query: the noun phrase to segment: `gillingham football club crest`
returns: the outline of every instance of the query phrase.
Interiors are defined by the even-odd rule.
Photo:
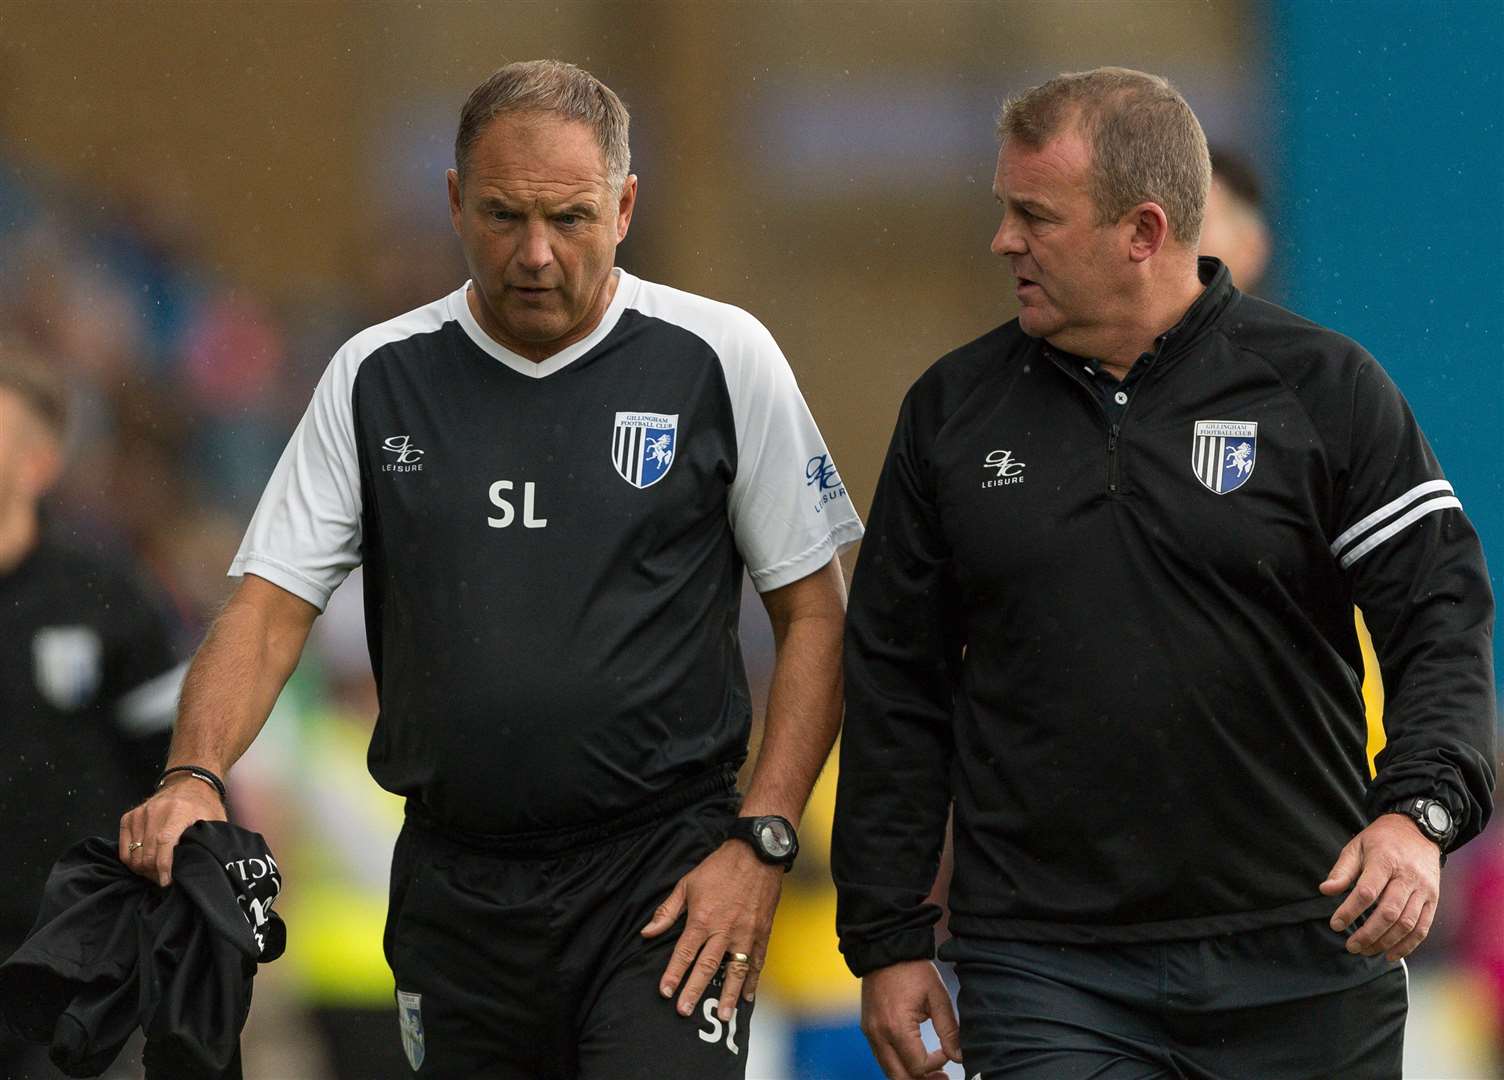
[[[615,416],[612,444],[612,462],[618,474],[629,483],[640,489],[649,487],[661,480],[671,468],[676,455],[678,414],[669,415],[640,412],[618,412]]]
[[[1239,489],[1251,476],[1255,467],[1258,423],[1254,422],[1232,421],[1196,421],[1194,431],[1192,465],[1196,477],[1204,487],[1217,494],[1226,494]]]
[[[37,688],[48,702],[61,711],[70,712],[83,706],[93,699],[98,689],[102,674],[102,642],[96,631],[85,625],[41,628],[32,640],[33,665]]]
[[[396,995],[399,1007],[399,1018],[403,1048],[412,1069],[417,1072],[423,1063],[425,1052],[424,1034],[421,1013],[421,994],[398,990]]]

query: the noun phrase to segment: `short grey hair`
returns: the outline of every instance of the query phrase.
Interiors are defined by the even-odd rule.
[[[592,130],[605,160],[608,183],[619,194],[630,168],[629,112],[618,96],[593,75],[572,64],[557,60],[516,61],[497,70],[471,92],[461,111],[455,143],[456,170],[463,182],[470,151],[488,124],[498,116],[509,113],[542,112],[587,124]]]
[[[1212,168],[1203,129],[1182,95],[1163,77],[1126,68],[1105,67],[1083,72],[1062,74],[1007,101],[1000,111],[996,132],[1001,143],[1013,139],[1036,150],[1074,125],[1093,151],[1089,186],[1102,225],[1114,222],[1140,202],[1154,202],[1164,210],[1176,240],[1194,250],[1199,242]]]

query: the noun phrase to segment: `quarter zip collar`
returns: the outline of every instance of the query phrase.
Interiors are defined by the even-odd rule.
[[[1216,322],[1237,294],[1229,272],[1223,263],[1214,257],[1204,256],[1198,258],[1198,276],[1205,287],[1200,297],[1193,303],[1179,322],[1158,339],[1154,356],[1164,360],[1179,356],[1190,349]]]
[[[1155,339],[1154,348],[1137,359],[1124,380],[1140,377],[1142,369],[1163,366],[1188,351],[1215,323],[1238,293],[1223,262],[1213,256],[1198,257],[1198,276],[1205,288],[1178,323]],[[1100,361],[1066,352],[1041,341],[1044,354],[1071,369],[1084,369],[1093,376],[1100,370]]]

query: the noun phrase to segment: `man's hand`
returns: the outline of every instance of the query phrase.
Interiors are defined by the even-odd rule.
[[[199,820],[227,820],[225,809],[214,788],[184,772],[171,776],[161,790],[125,814],[121,819],[118,844],[119,858],[134,872],[165,887],[170,883],[174,850],[183,831]]]
[[[934,964],[924,959],[899,963],[871,972],[862,979],[861,1028],[877,1061],[888,1080],[943,1080],[946,1061],[962,1061],[957,1017],[947,991]],[[926,1019],[932,1020],[942,1046],[938,1051],[926,1052],[919,1029]]]
[[[784,874],[783,868],[761,862],[749,846],[741,841],[728,841],[677,882],[672,892],[641,931],[643,937],[654,937],[670,929],[683,911],[687,921],[661,980],[660,991],[666,999],[673,996],[686,972],[690,972],[676,1007],[681,1015],[691,1016],[706,987],[725,959],[726,973],[717,1011],[723,1021],[731,1019],[740,995],[752,1001],[766,952]],[[734,952],[748,955],[747,962],[729,959]]]
[[[1438,846],[1422,834],[1414,822],[1400,813],[1385,813],[1347,843],[1319,890],[1330,897],[1350,888],[1351,892],[1331,918],[1331,929],[1341,932],[1372,906],[1368,919],[1347,941],[1348,952],[1371,957],[1382,953],[1391,961],[1407,956],[1421,944],[1429,933],[1439,901],[1440,853]]]

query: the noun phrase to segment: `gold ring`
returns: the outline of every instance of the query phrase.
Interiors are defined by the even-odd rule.
[[[144,847],[144,842],[136,841],[128,843],[128,853],[132,853],[141,848]]]
[[[727,954],[731,962],[736,963],[746,964],[750,966],[750,955],[740,952],[732,952]]]

